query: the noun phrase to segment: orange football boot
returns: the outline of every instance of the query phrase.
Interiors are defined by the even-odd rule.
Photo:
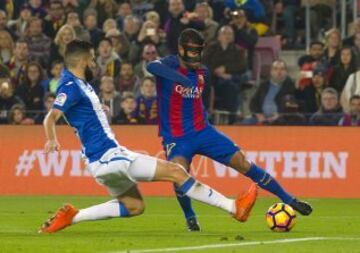
[[[48,220],[43,224],[39,230],[39,233],[53,233],[63,229],[68,226],[72,224],[73,217],[78,213],[78,212],[79,211],[70,204],[66,204],[61,208]]]
[[[257,185],[254,183],[252,183],[247,192],[243,195],[238,197],[235,201],[235,206],[236,210],[234,215],[232,216],[236,219],[241,222],[245,222],[248,218],[253,207],[256,201],[257,195]]]

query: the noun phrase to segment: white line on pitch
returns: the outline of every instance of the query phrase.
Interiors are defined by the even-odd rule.
[[[195,246],[166,248],[148,249],[131,250],[119,251],[113,251],[108,253],[144,253],[165,252],[172,252],[196,250],[213,249],[220,248],[237,247],[257,245],[274,244],[296,243],[297,242],[311,241],[330,240],[360,240],[360,238],[333,237],[307,237],[303,238],[281,239],[277,240],[257,241],[237,243],[221,244],[214,244]]]

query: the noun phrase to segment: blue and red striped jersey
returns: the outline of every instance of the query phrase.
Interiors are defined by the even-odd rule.
[[[202,102],[202,94],[208,79],[208,70],[204,65],[196,70],[190,70],[180,66],[179,58],[175,55],[171,55],[160,59],[157,63],[156,69],[152,67],[150,62],[148,67],[148,71],[154,74],[157,80],[157,90],[159,117],[159,135],[165,138],[190,137],[197,132],[205,128],[209,124],[206,111]],[[183,79],[187,81],[186,86],[180,83]]]

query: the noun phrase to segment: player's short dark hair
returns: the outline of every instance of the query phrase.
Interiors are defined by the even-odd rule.
[[[65,64],[67,67],[71,66],[75,66],[79,59],[79,57],[88,56],[93,48],[93,45],[89,42],[75,39],[68,44],[67,44],[64,56],[64,60]]]
[[[319,41],[312,41],[310,44],[310,48],[314,46],[315,45],[320,45],[321,47],[325,47],[324,43],[323,43]]]
[[[198,31],[192,28],[187,28],[181,32],[178,43],[181,45],[187,44],[190,43],[198,45],[203,45],[205,42],[203,35]]]

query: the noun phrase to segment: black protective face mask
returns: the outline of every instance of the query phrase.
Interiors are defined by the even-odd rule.
[[[179,54],[180,58],[186,63],[184,64],[194,64],[201,63],[202,57],[202,53],[204,46],[204,45],[185,44],[180,45],[183,47],[184,51],[184,55]],[[189,52],[193,52],[197,53],[197,56],[193,57],[190,57],[188,53]]]

